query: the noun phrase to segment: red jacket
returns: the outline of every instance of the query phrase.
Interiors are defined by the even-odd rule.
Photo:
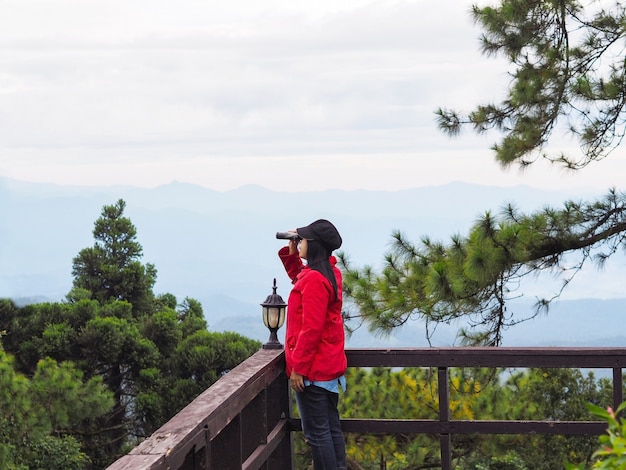
[[[288,299],[286,335],[285,342],[286,371],[288,378],[293,370],[311,381],[328,381],[342,376],[347,368],[347,361],[344,349],[345,342],[343,321],[341,313],[342,307],[342,278],[340,270],[336,266],[336,259],[331,255],[330,260],[337,281],[338,295],[336,300],[333,286],[324,275],[303,265],[298,253],[288,255],[288,247],[283,247],[278,253],[294,285]]]

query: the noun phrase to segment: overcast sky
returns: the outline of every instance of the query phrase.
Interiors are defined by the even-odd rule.
[[[626,158],[617,154],[575,176],[544,165],[520,175],[515,169],[503,173],[489,149],[496,136],[476,137],[466,133],[453,141],[437,130],[434,112],[439,105],[467,110],[479,102],[495,101],[505,93],[506,64],[480,55],[478,45],[479,29],[470,21],[470,0],[315,0],[183,0],[175,2],[160,0],[0,0],[0,176],[22,180],[66,184],[155,186],[177,180],[226,191],[249,183],[286,191],[329,189],[399,189],[457,181],[504,185],[520,183],[543,187],[619,186],[626,169]]]

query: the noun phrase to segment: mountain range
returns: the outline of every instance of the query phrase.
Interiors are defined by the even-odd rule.
[[[224,192],[178,182],[153,188],[129,187],[80,187],[24,182],[0,177],[0,296],[14,299],[18,304],[36,301],[61,301],[70,289],[72,260],[82,249],[93,245],[93,226],[103,207],[123,198],[126,202],[126,214],[137,228],[137,240],[143,247],[142,262],[154,264],[159,272],[154,293],[172,293],[181,301],[186,297],[198,299],[202,304],[210,329],[220,331],[233,331],[264,341],[269,336],[260,319],[260,304],[271,291],[273,279],[277,279],[278,293],[287,299],[290,283],[276,254],[283,242],[275,239],[275,233],[305,225],[318,218],[326,218],[334,222],[342,234],[344,244],[341,249],[356,266],[381,267],[394,230],[398,230],[417,243],[424,236],[445,242],[452,234],[465,234],[473,221],[487,211],[496,212],[510,202],[523,211],[532,211],[547,205],[558,207],[566,200],[588,200],[602,195],[589,189],[549,191],[526,186],[507,187],[485,186],[461,183],[394,191],[360,191],[276,192],[255,185]],[[580,274],[548,314],[511,328],[505,335],[505,345],[553,345],[580,344],[626,345],[626,339],[616,327],[626,306],[620,287],[626,273],[623,254],[612,257],[603,271],[588,269]],[[377,337],[362,326],[349,339],[349,346],[426,346],[424,324],[416,319],[387,337]],[[436,346],[453,344],[456,325],[439,327],[433,339]],[[526,315],[533,310],[534,295],[530,290],[514,305]]]

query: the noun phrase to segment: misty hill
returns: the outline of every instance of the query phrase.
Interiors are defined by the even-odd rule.
[[[28,183],[0,178],[0,297],[58,301],[71,289],[71,263],[81,249],[93,245],[93,225],[104,205],[112,204],[122,197],[127,203],[126,214],[137,228],[139,242],[144,248],[143,263],[152,262],[159,272],[155,293],[171,292],[180,300],[190,296],[201,301],[210,327],[217,330],[233,330],[265,341],[267,334],[260,321],[260,304],[271,291],[272,279],[277,278],[278,292],[286,299],[291,286],[275,253],[283,243],[275,239],[275,232],[302,226],[318,218],[328,218],[336,224],[344,239],[343,250],[357,266],[369,265],[380,266],[395,228],[417,242],[424,235],[444,242],[454,233],[464,234],[472,222],[487,210],[497,212],[505,203],[513,203],[520,209],[527,211],[550,205],[559,207],[566,199],[586,199],[599,195],[589,191],[546,191],[526,186],[504,188],[460,183],[398,191],[329,191],[292,193],[271,191],[258,186],[246,186],[233,191],[219,192],[188,184],[176,183],[149,189],[130,187],[72,187]],[[585,322],[591,311],[624,312],[623,304],[583,307],[561,301],[548,316],[516,327],[515,332],[530,328],[525,345],[541,338],[534,330],[541,328],[541,320],[555,333],[570,327],[590,331],[573,319],[556,323],[561,308],[579,312]],[[624,276],[623,262],[611,260],[605,273],[592,271],[571,289],[576,298],[604,298],[609,285]],[[407,327],[389,338],[374,338],[362,328],[355,333],[350,343],[415,345],[424,338],[423,327],[412,321]],[[442,328],[437,339],[444,345],[449,342],[452,331]],[[608,325],[618,324],[612,316]],[[609,297],[621,297],[610,290]],[[594,319],[592,327],[601,325]]]

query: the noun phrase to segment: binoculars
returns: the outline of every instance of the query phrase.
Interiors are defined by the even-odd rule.
[[[276,238],[279,239],[290,240],[297,241],[301,240],[301,238],[297,233],[293,232],[277,232],[276,234]]]

